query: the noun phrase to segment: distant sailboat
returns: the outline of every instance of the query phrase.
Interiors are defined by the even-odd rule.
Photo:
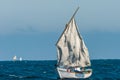
[[[79,8],[75,11],[75,13],[74,14],[66,26],[62,34],[58,40],[56,44],[57,48],[58,57],[57,58],[57,68],[56,68],[60,78],[78,78],[76,79],[81,78],[79,79],[83,78],[87,78],[90,77],[92,73],[92,69],[87,69],[86,67],[92,66],[90,62],[88,50],[81,35],[80,34],[74,18],[75,15]]]
[[[17,56],[14,56],[13,59],[13,61],[16,61],[17,60]]]
[[[21,56],[19,59],[21,62],[23,60]]]

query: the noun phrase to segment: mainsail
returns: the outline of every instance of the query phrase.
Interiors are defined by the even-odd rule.
[[[71,18],[70,22],[67,24],[63,33],[59,39],[56,45],[57,47],[58,58],[58,62],[57,65],[59,66],[76,67],[74,66],[86,67],[91,65],[90,61],[87,47],[86,47],[84,42],[80,34],[79,33],[78,28],[75,21],[74,17],[72,18]]]
[[[19,60],[22,61],[22,57],[20,57]]]
[[[17,56],[14,56],[13,59],[13,61],[16,61],[17,60]]]

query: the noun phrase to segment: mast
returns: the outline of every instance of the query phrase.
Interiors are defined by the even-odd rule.
[[[68,23],[69,24],[76,14],[79,9],[79,6],[76,10]]]
[[[79,9],[79,7],[76,10],[70,20],[67,24],[69,24],[74,17]],[[61,36],[59,37],[58,41],[57,41],[56,46],[60,39],[64,33],[66,29],[66,26]],[[66,25],[67,26],[67,25]]]

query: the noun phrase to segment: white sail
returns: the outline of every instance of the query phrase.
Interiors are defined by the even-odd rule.
[[[13,59],[13,61],[16,61],[17,60],[17,56],[14,56]]]
[[[22,61],[22,57],[20,57],[19,60]]]
[[[63,33],[59,39],[57,43],[58,60],[58,65],[61,66],[69,66],[67,67],[71,66],[73,67],[75,66],[86,67],[91,65],[89,58],[88,50],[84,43],[84,42],[80,34],[79,33],[76,23],[74,19],[75,18],[72,18],[69,23],[70,24],[67,24],[65,29]]]

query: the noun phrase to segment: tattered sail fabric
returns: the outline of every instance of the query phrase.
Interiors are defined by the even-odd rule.
[[[58,60],[58,65],[60,66],[64,66],[71,67],[69,66],[73,67],[75,66],[86,67],[91,65],[89,58],[88,50],[84,43],[84,42],[78,31],[77,26],[75,22],[74,18],[68,23],[70,24],[67,24],[65,29],[63,33],[57,43]]]

